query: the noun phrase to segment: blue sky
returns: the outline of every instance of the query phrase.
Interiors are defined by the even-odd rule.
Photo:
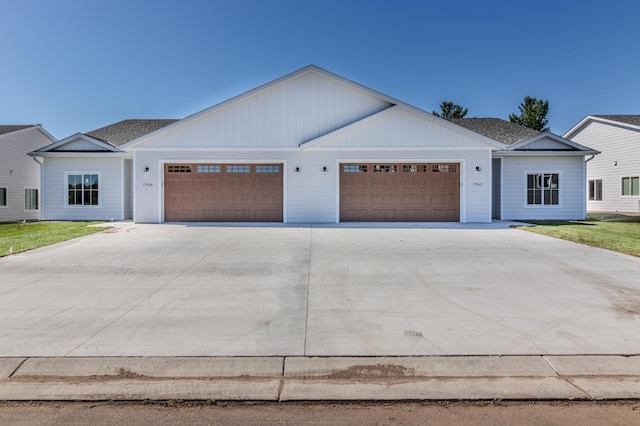
[[[181,118],[312,63],[427,111],[438,110],[441,100],[453,101],[470,109],[467,117],[509,117],[527,95],[550,100],[549,123],[552,131],[561,135],[588,114],[640,114],[640,3],[636,0],[587,1],[540,0],[536,1],[490,0],[479,1],[339,0],[211,0],[151,1],[131,0],[0,0],[0,13],[4,18],[0,30],[0,124],[40,123],[57,138],[88,131],[128,118]]]

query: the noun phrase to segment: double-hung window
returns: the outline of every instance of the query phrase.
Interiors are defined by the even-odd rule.
[[[527,173],[527,205],[534,206],[546,206],[559,205],[560,196],[559,189],[559,173]]]
[[[67,206],[100,206],[100,188],[99,184],[100,176],[98,173],[80,173],[70,172],[65,174],[67,183]]]
[[[0,187],[0,207],[7,207],[7,188],[5,187]]]
[[[38,189],[26,188],[24,192],[25,196],[25,204],[24,209],[27,210],[38,210]]]
[[[588,199],[591,201],[602,201],[603,198],[602,193],[602,180],[600,179],[588,180]]]
[[[636,177],[622,177],[622,196],[636,196],[640,195],[640,179],[637,175]]]

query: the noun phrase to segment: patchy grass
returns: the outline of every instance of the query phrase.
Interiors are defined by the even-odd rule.
[[[0,224],[0,257],[13,253],[21,252],[99,232],[109,229],[108,227],[91,227],[90,225],[98,224],[103,222],[28,222],[26,223],[12,223]]]
[[[595,247],[603,248],[640,257],[640,216],[627,216],[611,214],[590,214],[586,221],[525,221],[535,225],[530,227],[518,227],[527,231],[584,244]]]

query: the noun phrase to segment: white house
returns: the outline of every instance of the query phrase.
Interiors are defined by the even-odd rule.
[[[587,144],[603,153],[588,163],[587,172],[587,207],[589,211],[598,212],[605,212],[640,213],[640,115],[590,115],[585,118],[567,132],[564,137],[572,141],[582,144]]]
[[[84,134],[76,134],[30,154],[44,161],[44,219],[124,219],[132,217],[135,222],[230,221],[327,222],[356,221],[413,221],[491,222],[492,217],[506,219],[581,219],[585,217],[585,157],[597,152],[549,133],[541,133],[496,119],[471,119],[458,122],[448,121],[312,65],[180,120],[127,120]]]
[[[33,158],[29,157],[27,153],[52,142],[56,140],[53,136],[43,129],[41,125],[0,125],[0,222],[4,222],[40,219],[40,166]]]

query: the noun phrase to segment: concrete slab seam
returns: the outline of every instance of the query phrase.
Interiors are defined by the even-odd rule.
[[[547,359],[547,357],[543,355],[542,358],[556,374],[556,375],[560,376],[559,372],[557,370],[553,365],[549,359]]]
[[[22,360],[8,376],[8,378],[10,378],[14,376],[14,375],[22,366],[22,365],[30,358],[26,357],[22,359]]]
[[[575,383],[573,381],[571,378],[563,378],[567,383],[575,388],[580,391],[586,394],[590,399],[594,400],[596,399],[594,395],[591,394],[591,393],[579,386]]]

